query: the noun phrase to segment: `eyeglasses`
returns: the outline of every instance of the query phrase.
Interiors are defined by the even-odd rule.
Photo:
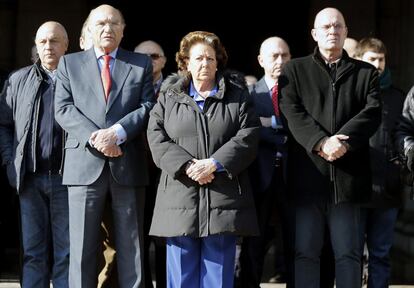
[[[163,55],[156,53],[152,53],[150,54],[146,54],[150,57],[151,57],[152,60],[157,60],[161,58],[161,57],[165,57]]]
[[[334,28],[334,30],[341,30],[345,28],[346,27],[342,24],[338,23],[331,23],[333,24],[328,24],[317,27],[315,27],[315,29],[319,29],[325,32],[329,31],[332,28]]]

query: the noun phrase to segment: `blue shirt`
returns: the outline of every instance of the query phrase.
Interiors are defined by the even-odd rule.
[[[193,99],[196,103],[202,112],[204,107],[205,102],[205,98],[202,97],[195,88],[193,83],[191,80],[189,90],[189,94]],[[216,166],[216,172],[224,172],[225,170],[224,168],[217,160],[213,159],[214,162]],[[212,90],[211,90],[209,95],[208,96],[208,97],[213,96],[218,92],[218,88],[216,84]]]
[[[200,109],[203,110],[204,105],[205,101],[205,98],[202,97],[195,88],[193,83],[191,80],[189,90],[189,94],[194,100]],[[218,92],[218,88],[216,84],[212,90],[211,90],[209,95],[208,96],[208,97],[213,96]]]
[[[99,49],[95,48],[94,47],[95,54],[97,58],[98,62],[99,69],[101,72],[104,62],[103,55],[104,57],[105,53]],[[111,74],[111,76],[114,68],[115,60],[117,54],[118,48],[117,48],[110,53],[108,55],[112,56],[111,57],[109,65]]]

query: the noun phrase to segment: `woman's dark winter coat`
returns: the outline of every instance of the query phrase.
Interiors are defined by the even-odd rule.
[[[157,105],[151,110],[148,130],[148,139],[154,162],[162,171],[159,184],[150,234],[164,237],[183,236],[202,237],[215,234],[256,235],[258,231],[257,223],[248,175],[247,168],[255,157],[258,143],[259,125],[243,79],[240,75],[230,73],[217,77],[218,92],[213,96],[207,97],[202,111],[188,94],[191,77],[172,75],[163,83]],[[199,159],[214,158],[224,167],[225,172],[215,172],[215,179],[209,184],[201,185],[187,177],[184,170],[186,163],[193,158]]]

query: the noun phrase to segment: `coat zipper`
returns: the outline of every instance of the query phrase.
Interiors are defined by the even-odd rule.
[[[52,84],[51,82],[52,88],[52,101],[50,102],[49,111],[49,119],[51,130],[51,134],[49,140],[49,153],[48,166],[49,164],[48,174],[51,175],[52,173],[52,166],[53,166],[52,162],[53,155],[52,157],[53,152],[53,148],[54,130],[55,130],[54,125],[55,127],[54,118],[54,98],[55,86],[52,79]]]
[[[33,119],[32,128],[32,135],[33,143],[31,143],[32,149],[33,169],[32,173],[36,172],[37,161],[36,158],[37,140],[38,120],[40,108],[40,93],[39,88],[40,90],[40,83],[36,91],[38,91],[34,102],[34,115],[32,114]]]
[[[239,195],[242,195],[242,191],[241,186],[239,181],[239,177],[237,175],[236,177],[236,183],[237,181]]]
[[[336,113],[337,103],[336,86],[335,88],[336,81],[332,81],[332,85],[333,103],[332,115],[331,124],[331,133],[336,130]],[[338,202],[338,197],[337,193],[338,193],[337,189],[336,176],[336,170],[334,165],[330,163],[330,176],[333,187],[334,193],[334,203],[337,204]]]
[[[332,80],[331,76],[326,70],[324,66],[318,61],[314,59],[314,60],[321,68],[326,74],[328,77],[331,84],[332,90],[333,103],[332,106],[331,125],[331,129],[330,133],[333,134],[335,130],[336,123],[335,119],[336,115],[336,108],[337,104],[336,89],[335,85],[337,81],[342,75],[342,74],[337,77],[335,81],[333,80]],[[336,172],[333,164],[328,164],[330,169],[330,181],[333,188],[334,196],[334,202],[336,205],[338,198],[335,177]]]
[[[198,113],[200,113],[200,117],[202,120],[201,122],[203,130],[203,135],[205,151],[204,158],[207,158],[209,149],[208,140],[209,136],[207,127],[206,123],[207,119],[205,118],[207,117],[205,112],[209,109],[208,108],[207,102],[211,102],[206,100],[209,98],[207,98],[204,103],[202,111]],[[206,207],[205,211],[206,215],[206,220],[207,234],[208,236],[210,231],[209,218],[209,202],[210,204],[209,186],[207,183],[205,186],[204,184],[204,189],[206,201],[205,206]]]
[[[168,174],[166,172],[164,182],[164,193],[166,191],[168,178]]]
[[[332,85],[333,101],[332,122],[331,133],[336,130],[336,119],[337,99],[338,101],[337,96],[336,83],[338,83],[338,80],[342,78],[349,70],[345,70],[344,72],[340,74],[336,77],[335,81],[332,80]],[[336,179],[336,169],[334,165],[330,163],[331,175],[331,179],[333,187],[334,193],[334,203],[337,204],[339,203],[338,191]]]

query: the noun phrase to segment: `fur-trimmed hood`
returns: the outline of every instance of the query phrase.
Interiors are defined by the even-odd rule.
[[[222,96],[227,89],[241,89],[239,90],[248,89],[243,75],[239,72],[232,70],[225,70],[223,71],[218,71],[216,75],[216,82],[218,86],[218,94]],[[160,92],[164,93],[170,89],[178,93],[187,92],[191,78],[191,74],[184,75],[180,75],[176,73],[173,73],[165,79],[161,87]]]

